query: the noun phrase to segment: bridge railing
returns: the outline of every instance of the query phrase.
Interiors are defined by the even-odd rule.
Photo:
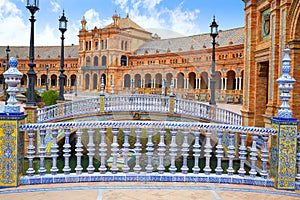
[[[210,113],[211,106],[204,104],[200,102],[187,100],[181,99],[177,99],[176,97],[174,107],[174,113],[176,114],[180,114],[194,117],[207,120],[212,120]]]
[[[200,102],[182,99],[174,97],[174,111],[169,110],[172,107],[170,99],[172,97],[159,95],[144,95],[134,94],[126,95],[122,95],[106,95],[104,98],[104,112],[147,112],[171,114],[176,114],[193,117],[201,120],[205,120],[213,122],[240,125],[242,122],[242,118],[240,114],[234,113],[228,110],[208,105]],[[100,96],[96,97],[57,104],[55,105],[37,109],[37,122],[45,122],[58,121],[63,119],[93,113],[100,113]]]
[[[232,183],[266,186],[274,186],[274,181],[270,179],[269,162],[270,153],[268,147],[269,138],[276,133],[275,129],[236,126],[221,124],[175,122],[140,121],[85,121],[81,122],[47,123],[27,124],[20,125],[20,130],[28,132],[29,144],[26,155],[28,166],[25,170],[27,174],[21,178],[21,184],[59,183],[68,182],[105,181],[168,181],[191,182]],[[45,137],[48,131],[51,136],[52,143],[50,154],[46,154]],[[59,131],[64,134],[63,148],[60,152],[57,142],[57,136]],[[40,138],[39,146],[34,146],[34,139],[38,134]],[[263,140],[261,150],[256,146],[259,138]],[[69,141],[72,135],[75,140],[73,144]],[[250,137],[251,144],[245,140]],[[46,166],[45,161],[51,165]]]
[[[165,113],[169,112],[169,97],[165,96],[155,95],[124,95],[120,94],[122,95],[111,95],[105,96],[105,106],[104,111],[109,112],[122,112],[126,111],[133,112],[161,112]]]
[[[242,116],[239,114],[225,109],[216,107],[212,107],[212,120],[213,122],[222,123],[237,125],[242,125]]]
[[[99,112],[99,97],[94,97],[92,98],[84,99],[71,101],[57,104],[51,106],[43,107],[45,108],[40,108],[36,110],[37,114],[36,116],[37,118],[37,122],[46,122],[53,121],[70,117],[75,116],[86,114],[95,113]]]

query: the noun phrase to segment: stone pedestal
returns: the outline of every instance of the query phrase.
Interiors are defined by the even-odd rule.
[[[18,115],[8,115],[5,113],[0,113],[0,187],[17,187],[20,183],[20,178],[22,174],[23,167],[24,153],[24,134],[19,132],[19,125],[24,123],[26,115],[22,114]]]
[[[271,140],[271,144],[270,171],[270,175],[275,181],[274,187],[277,189],[291,190],[295,190],[295,178],[297,174],[296,169],[297,140],[298,126],[297,119],[293,118],[286,118],[274,117],[270,120],[272,121],[273,128],[277,130],[277,135],[272,136]]]

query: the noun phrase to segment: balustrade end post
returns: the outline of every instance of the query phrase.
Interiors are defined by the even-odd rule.
[[[105,108],[105,96],[104,95],[100,95],[100,106],[99,104],[100,108],[100,112],[103,113]]]
[[[276,189],[289,190],[295,190],[296,182],[295,178],[297,174],[296,163],[297,145],[298,123],[297,119],[293,118],[288,118],[274,117],[271,119],[273,128],[277,130],[277,134],[271,137],[271,147],[270,151],[271,155],[270,162],[270,175],[273,180],[274,178],[274,186]]]
[[[175,95],[170,95],[169,99],[170,97],[169,102],[169,112],[170,114],[174,114],[175,100]]]
[[[20,180],[22,173],[23,168],[24,152],[24,134],[19,132],[19,128],[20,124],[24,124],[26,116],[24,113],[19,115],[14,115],[0,116],[0,140],[3,141],[0,145],[0,172],[1,170],[0,177],[0,187],[15,187],[20,185]]]

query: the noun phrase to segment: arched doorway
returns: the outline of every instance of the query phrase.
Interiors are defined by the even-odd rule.
[[[106,84],[107,82],[106,78],[106,74],[103,73],[101,76],[101,81],[100,79],[101,82],[99,83],[102,84],[102,79],[104,83],[104,90],[106,88]],[[102,85],[100,85],[100,86],[101,86]]]
[[[130,81],[130,76],[131,75],[127,74],[124,76],[124,88],[130,88],[130,83],[131,79]]]
[[[98,76],[99,75],[95,74],[93,76],[93,90],[96,90],[97,89],[98,81]]]
[[[159,73],[155,75],[155,88],[162,88],[162,75]]]
[[[236,89],[235,85],[236,87],[236,81],[235,76],[236,78],[235,72],[232,70],[231,70],[227,72],[227,90],[234,90]]]
[[[184,74],[181,72],[177,74],[177,88],[184,88]]]
[[[74,75],[71,75],[71,86],[75,86],[76,84],[76,75],[72,74]]]
[[[51,78],[50,83],[51,87],[56,87],[57,85],[57,76],[53,74],[52,76],[51,74]]]
[[[151,88],[151,81],[152,83],[151,79],[151,75],[149,73],[145,75],[145,88]]]
[[[47,81],[47,75],[43,74],[42,76],[41,74],[41,86],[45,86]]]
[[[167,82],[166,87],[169,88],[170,88],[171,83],[173,76],[173,74],[172,73],[168,73],[166,76]]]
[[[137,88],[141,88],[141,75],[140,74],[136,74],[134,77],[134,82],[135,80],[134,86]]]
[[[90,79],[90,75],[88,74],[86,74],[85,77],[85,90],[88,90],[89,88]]]
[[[191,89],[195,89],[196,87],[196,74],[194,72],[190,72],[192,73],[189,73],[189,84],[188,88]]]

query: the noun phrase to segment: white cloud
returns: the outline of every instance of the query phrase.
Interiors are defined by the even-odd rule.
[[[95,25],[97,28],[101,28],[112,22],[112,19],[100,19],[100,16],[98,12],[93,9],[90,9],[84,13],[84,16],[87,22],[87,27],[89,30],[94,29]]]
[[[149,28],[168,29],[172,31],[177,32],[184,35],[193,35],[199,33],[200,29],[198,23],[198,17],[199,9],[191,10],[183,10],[183,2],[173,9],[170,9],[166,7],[160,6],[160,5],[163,0],[131,0],[130,2],[127,0],[116,0],[115,4],[119,6],[121,10],[129,14],[130,18],[140,25],[144,28],[149,29]]]
[[[22,11],[17,8],[16,4],[13,3],[8,0],[1,0],[0,3],[0,23],[2,27],[0,31],[0,44],[5,45],[9,44],[10,45],[24,45],[24,37],[19,37],[25,35],[29,35],[29,28],[27,23],[26,25],[24,21],[22,18]]]
[[[57,12],[61,10],[61,7],[59,3],[58,2],[50,1],[51,7],[52,5],[52,10],[53,12]]]

